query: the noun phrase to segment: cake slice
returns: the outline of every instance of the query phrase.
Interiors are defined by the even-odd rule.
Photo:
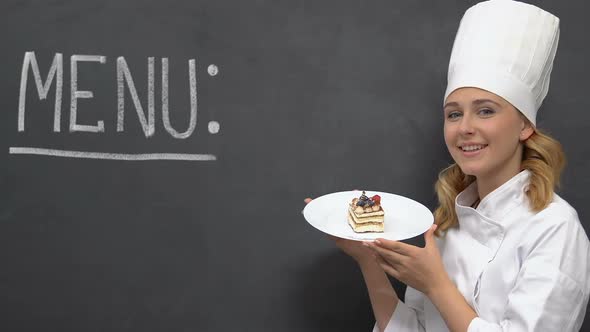
[[[359,198],[355,198],[349,203],[348,216],[348,223],[356,233],[374,232],[384,232],[384,211],[380,203],[380,198],[377,194],[370,198],[366,196],[366,195],[364,190]]]

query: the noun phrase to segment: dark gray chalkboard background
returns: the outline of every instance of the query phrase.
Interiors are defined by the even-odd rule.
[[[2,1],[0,5],[1,61],[0,183],[0,331],[369,331],[374,321],[361,275],[351,259],[338,251],[330,240],[307,224],[301,214],[304,197],[357,188],[399,193],[435,208],[433,185],[439,170],[451,162],[443,142],[441,107],[449,55],[461,15],[475,1],[167,1],[111,0],[89,1]],[[576,208],[588,232],[590,212],[586,199],[590,194],[589,160],[590,100],[590,43],[586,1],[541,1],[536,3],[562,18],[560,44],[548,96],[540,112],[538,124],[562,141],[569,158],[560,193]],[[22,64],[26,51],[34,51],[44,80],[56,52],[64,55],[64,87],[61,132],[53,132],[54,81],[47,100],[39,101],[31,72],[28,81],[25,132],[17,131],[18,100]],[[131,98],[126,94],[125,132],[116,132],[117,100],[116,58],[125,56],[144,108],[147,103],[147,58],[156,57],[156,133],[149,139],[143,136]],[[212,153],[217,161],[124,161],[63,158],[8,154],[13,146],[124,153]],[[170,60],[170,107],[173,125],[180,131],[187,128],[189,110],[188,59],[197,61],[198,107],[197,131],[186,140],[173,139],[162,127],[160,100],[160,58]],[[94,91],[94,99],[78,99],[79,124],[105,123],[105,133],[69,133],[70,57],[75,54],[106,55],[107,63],[80,63],[78,89]],[[206,123],[213,120],[222,125],[219,134],[209,134]],[[212,77],[205,71],[210,63],[219,66],[219,75]]]

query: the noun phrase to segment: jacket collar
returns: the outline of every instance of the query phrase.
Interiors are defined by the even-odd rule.
[[[526,200],[525,189],[529,182],[530,174],[529,170],[523,170],[512,178],[490,193],[481,201],[477,209],[473,209],[471,206],[478,196],[477,186],[476,182],[469,185],[465,190],[458,194],[455,200],[455,208],[458,216],[459,226],[462,230],[467,231],[474,239],[492,249],[497,248],[503,237],[505,228],[509,226],[504,217],[515,207],[522,204],[526,204]]]
[[[473,182],[462,192],[457,196],[455,202],[456,208],[461,210],[468,209],[474,211],[480,215],[500,223],[504,216],[513,208],[517,205],[525,202],[525,190],[530,178],[530,170],[523,170],[490,193],[484,197],[476,209],[471,208],[471,206],[478,196],[477,182]]]

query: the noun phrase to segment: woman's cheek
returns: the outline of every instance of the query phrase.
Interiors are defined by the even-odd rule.
[[[446,146],[449,152],[453,155],[456,153],[455,149],[454,149],[456,145],[454,137],[455,137],[451,131],[452,130],[448,129],[445,127],[444,137]]]
[[[444,137],[445,143],[448,149],[452,144],[452,135],[450,129],[445,126],[444,131]]]

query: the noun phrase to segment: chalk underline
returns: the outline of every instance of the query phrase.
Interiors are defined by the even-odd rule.
[[[115,160],[136,161],[161,160],[174,160],[197,161],[213,161],[217,159],[215,155],[209,154],[166,153],[140,153],[136,154],[122,153],[98,152],[84,151],[78,151],[29,147],[9,147],[9,154],[37,155],[41,155],[57,157],[74,158],[99,159]]]

